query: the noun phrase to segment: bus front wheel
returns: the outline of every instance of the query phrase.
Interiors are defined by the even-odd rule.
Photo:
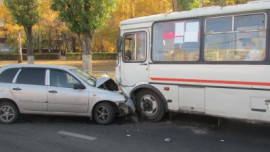
[[[147,121],[156,122],[162,119],[165,113],[165,108],[164,103],[158,94],[150,90],[142,90],[138,92],[136,96],[136,103],[137,109],[142,119]]]

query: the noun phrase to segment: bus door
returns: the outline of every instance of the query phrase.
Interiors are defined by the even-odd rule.
[[[121,66],[121,85],[126,86],[133,86],[137,83],[141,82],[145,81],[144,82],[148,80],[148,70],[147,51],[148,47],[147,46],[147,42],[148,42],[147,38],[148,32],[146,31],[141,31],[137,32],[133,32],[124,34],[124,48],[122,56],[123,63]]]

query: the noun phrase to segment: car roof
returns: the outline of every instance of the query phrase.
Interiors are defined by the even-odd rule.
[[[12,68],[45,68],[58,69],[67,70],[71,69],[75,69],[76,67],[71,66],[59,65],[48,65],[32,64],[13,64],[11,65],[6,65],[1,67],[1,70]]]

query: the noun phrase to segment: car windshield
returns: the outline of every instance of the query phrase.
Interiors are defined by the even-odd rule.
[[[77,68],[73,69],[70,69],[70,71],[71,71],[79,77],[85,82],[91,86],[95,86],[96,80],[96,78],[92,76],[85,72],[84,72]]]

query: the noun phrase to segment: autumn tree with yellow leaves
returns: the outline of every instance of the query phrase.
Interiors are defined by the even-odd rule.
[[[27,37],[27,54],[28,64],[32,64],[34,63],[33,44],[33,36],[32,31],[33,33],[33,27],[39,20],[39,10],[38,12],[39,1],[37,0],[4,0],[4,4],[9,11],[14,21],[16,21],[16,24],[21,26],[23,27]]]
[[[103,0],[79,0],[75,1],[65,0],[53,0],[52,3],[51,8],[59,13],[59,19],[67,24],[68,28],[73,32],[77,34],[82,50],[82,68],[85,72],[92,73],[92,55],[93,49],[92,45],[93,41],[93,37],[96,31],[105,25],[106,20],[110,18],[110,13],[114,10],[118,0],[109,0],[111,1]]]
[[[58,15],[58,13],[50,9],[52,1],[50,0],[42,0],[39,8],[40,16],[40,20],[38,24],[34,27],[35,29],[35,34],[34,32],[35,38],[35,48],[38,48],[39,50],[43,48],[49,49],[64,49],[63,45],[62,36],[62,32],[67,31],[68,29],[64,24],[63,22],[59,20]]]
[[[94,36],[93,44],[93,48],[94,50],[99,52],[106,51],[111,52],[115,51],[115,46],[119,28],[119,22],[123,20],[132,18],[139,17],[156,14],[171,12],[171,1],[169,0],[119,0],[118,5],[118,6],[115,11],[111,14],[111,18],[107,21],[107,25],[102,29],[97,32]]]
[[[12,19],[11,15],[7,9],[4,5],[5,4],[0,4],[0,21],[4,23],[3,26],[0,31],[0,35],[7,35],[8,37],[7,42],[12,45],[11,46],[17,50],[18,54],[18,63],[22,63],[23,59],[22,56],[22,52],[21,43],[25,41],[25,39],[22,39],[22,35],[23,27],[16,24],[17,23],[13,20]]]

